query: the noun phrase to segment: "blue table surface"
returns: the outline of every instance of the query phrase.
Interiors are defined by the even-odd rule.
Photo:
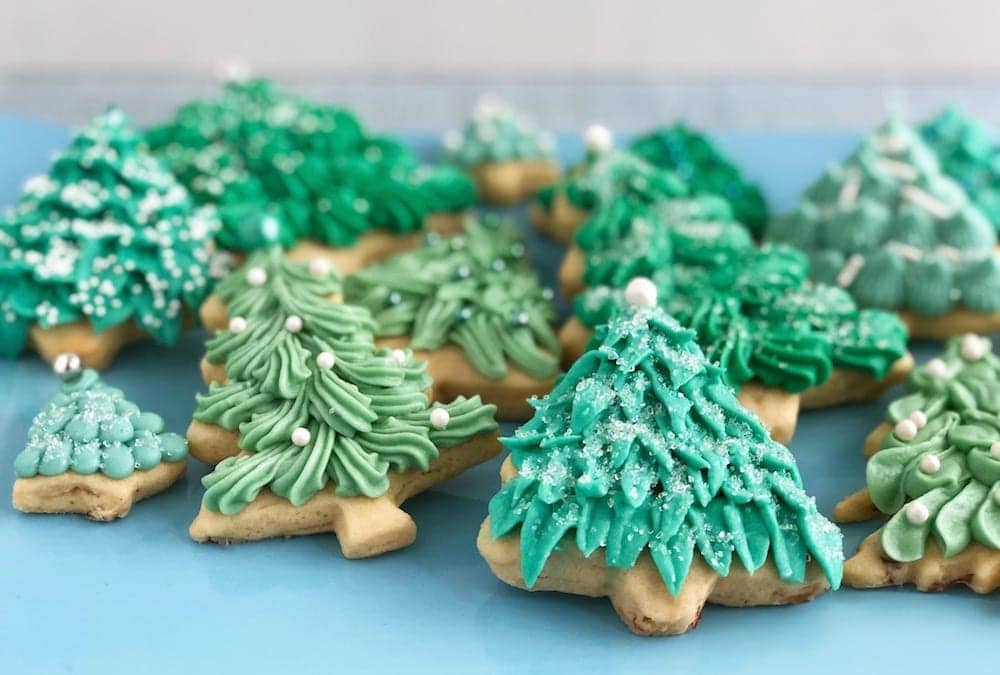
[[[191,461],[186,477],[163,495],[138,503],[126,519],[110,524],[91,523],[80,517],[27,515],[0,507],[0,673],[238,672],[323,673],[375,672],[682,673],[862,672],[889,660],[901,673],[932,672],[945,663],[982,671],[993,661],[1000,620],[1000,594],[982,597],[961,588],[933,595],[906,589],[863,591],[844,589],[803,605],[781,608],[733,609],[707,607],[697,630],[677,638],[639,639],[627,631],[606,600],[519,591],[498,582],[475,550],[475,535],[497,484],[497,459],[406,503],[420,530],[414,546],[370,560],[345,561],[333,536],[304,537],[227,547],[197,544],[188,539],[187,526],[198,509],[205,466]],[[885,401],[804,413],[792,444],[807,488],[824,512],[863,483],[862,439],[882,417]],[[859,138],[855,133],[719,133],[718,142],[764,188],[774,209],[785,209],[828,162],[842,158]],[[140,344],[124,351],[105,376],[144,408],[161,413],[171,430],[184,432],[194,407],[194,394],[205,389],[197,370],[205,334],[195,331],[172,349]],[[0,490],[9,491],[13,482],[12,459],[22,446],[32,417],[58,387],[47,366],[34,356],[0,361],[0,433],[7,439],[0,463]],[[0,115],[0,204],[13,202],[25,178],[41,170],[69,136],[67,129]],[[551,284],[561,254],[559,247],[528,233],[528,248]],[[846,526],[845,548],[849,553],[876,524]],[[581,155],[580,141],[563,134],[559,147],[568,161]],[[941,345],[923,342],[912,346],[918,361],[929,359]],[[433,152],[437,138],[407,136],[422,153]]]

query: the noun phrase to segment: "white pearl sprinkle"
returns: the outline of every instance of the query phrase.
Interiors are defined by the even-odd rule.
[[[636,277],[629,282],[625,290],[625,299],[628,304],[634,308],[650,308],[656,305],[658,296],[658,291],[654,283],[649,279],[645,277]]]
[[[934,358],[927,363],[925,369],[928,375],[933,378],[938,379],[945,377],[948,373],[948,368],[946,363],[940,358]]]
[[[303,327],[303,321],[298,315],[291,315],[286,318],[284,325],[286,330],[292,333],[299,333]]]
[[[81,361],[78,355],[71,353],[62,353],[57,356],[53,364],[53,371],[58,375],[62,375],[71,374],[80,371],[82,367]]]
[[[243,316],[237,316],[231,318],[228,325],[230,332],[238,334],[244,332],[248,326],[247,321]]]
[[[318,354],[316,358],[316,362],[319,367],[325,370],[328,370],[334,366],[336,362],[335,356],[332,352],[324,351]]]
[[[914,423],[918,430],[926,426],[928,420],[926,414],[921,410],[915,410],[908,415],[908,419]]]
[[[262,267],[251,267],[246,274],[246,282],[253,286],[261,286],[265,284],[267,280],[267,273]]]
[[[960,353],[963,358],[968,361],[979,361],[985,354],[986,349],[985,340],[979,336],[971,333],[967,333],[962,338],[960,346]]]
[[[430,422],[433,427],[440,430],[446,428],[450,420],[450,414],[445,408],[437,407],[430,412]]]
[[[904,419],[895,425],[894,432],[897,437],[904,441],[910,441],[917,435],[918,429],[916,424],[911,419]]]
[[[302,447],[307,446],[311,439],[311,433],[306,427],[299,427],[294,429],[291,435],[291,442],[297,446]]]
[[[905,514],[909,522],[914,525],[921,525],[927,522],[930,516],[927,506],[918,501],[913,501],[906,505],[905,510]]]
[[[390,351],[389,356],[390,360],[399,365],[405,364],[407,358],[406,354],[403,350],[399,349],[394,349]]]
[[[928,453],[923,455],[919,464],[921,471],[928,474],[933,474],[938,472],[941,467],[941,462],[938,456],[933,453]]]
[[[1000,441],[994,441],[990,447],[989,453],[992,458],[1000,461]]]
[[[613,141],[612,132],[605,126],[598,124],[594,124],[586,128],[584,135],[584,143],[587,150],[593,152],[605,152],[611,150],[613,146]]]
[[[310,260],[308,268],[310,274],[314,277],[324,277],[330,274],[332,267],[328,260],[320,258]]]

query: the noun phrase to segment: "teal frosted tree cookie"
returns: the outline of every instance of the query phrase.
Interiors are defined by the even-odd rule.
[[[1000,149],[997,144],[995,131],[985,123],[973,117],[956,106],[945,108],[937,117],[920,126],[919,131],[923,139],[937,156],[943,172],[958,182],[969,195],[973,202],[989,219],[1000,233]]]
[[[694,194],[720,196],[731,206],[735,220],[741,222],[756,236],[761,236],[769,216],[765,199],[759,186],[745,179],[737,166],[718,149],[709,136],[681,121],[671,125],[659,127],[633,140],[628,147],[631,151],[655,165],[674,172],[687,183]]]
[[[61,391],[50,400],[31,423],[27,445],[14,459],[15,480],[12,500],[15,508],[28,513],[79,513],[98,521],[112,520],[126,516],[134,502],[164,491],[184,474],[188,446],[183,436],[163,431],[164,422],[157,414],[142,411],[118,389],[104,384],[94,370],[83,369],[79,356],[64,353],[56,359],[54,369],[62,378]]]
[[[997,235],[993,225],[969,199],[962,187],[941,172],[936,157],[914,130],[897,121],[890,121],[867,138],[843,163],[830,166],[821,178],[807,189],[798,207],[769,223],[767,239],[796,246],[809,253],[813,279],[847,289],[861,306],[899,310],[915,337],[941,337],[969,331],[986,332],[1000,328],[1000,257],[996,251]]]
[[[181,107],[170,122],[149,129],[144,140],[190,190],[199,203],[217,205],[222,223],[218,244],[227,249],[250,250],[266,245],[275,237],[287,248],[306,238],[337,249],[358,248],[372,232],[382,235],[376,243],[384,246],[383,238],[419,231],[438,214],[452,214],[473,205],[476,190],[468,175],[451,167],[423,165],[413,152],[391,138],[368,135],[350,112],[280,91],[266,79],[228,84],[218,99],[191,102]],[[273,236],[260,236],[269,228]]]
[[[345,557],[366,557],[409,545],[416,535],[415,524],[398,506],[405,499],[497,454],[495,408],[476,397],[430,402],[426,393],[432,384],[423,364],[405,350],[376,347],[372,335],[375,325],[367,309],[329,299],[340,287],[339,275],[327,265],[290,262],[276,246],[252,254],[243,268],[219,284],[219,296],[228,314],[228,327],[209,340],[203,370],[210,383],[208,393],[199,396],[188,438],[194,456],[218,465],[203,480],[205,492],[201,510],[189,529],[194,540],[227,542],[335,531]]]
[[[605,126],[593,125],[586,130],[584,136],[586,155],[582,163],[568,171],[554,186],[544,189],[532,205],[531,216],[536,226],[547,235],[567,243],[571,241],[575,233],[592,211],[616,198],[622,198],[647,203],[688,195],[688,186],[678,175],[668,170],[657,167],[633,152],[615,148],[611,132]]]
[[[683,325],[695,330],[697,340],[710,361],[721,366],[729,383],[740,390],[740,400],[766,422],[777,440],[787,442],[794,431],[798,407],[813,408],[872,398],[902,379],[911,366],[905,328],[894,314],[878,310],[861,310],[843,289],[807,281],[808,261],[803,253],[780,244],[756,248],[745,228],[731,219],[728,205],[718,197],[699,197],[639,206],[620,199],[595,213],[582,227],[560,273],[565,288],[582,288],[574,300],[574,317],[560,330],[560,344],[569,359],[578,357],[586,347],[594,329],[628,307],[624,286],[634,278],[648,277],[658,290],[661,306]]]
[[[559,166],[554,159],[555,139],[551,134],[538,130],[534,123],[509,105],[491,97],[485,97],[476,104],[472,117],[462,129],[448,131],[442,139],[446,159],[470,171],[476,180],[482,201],[496,205],[512,205],[522,202],[541,188],[554,182],[559,177]]]
[[[0,355],[14,357],[30,345],[51,363],[60,353],[75,352],[87,367],[107,367],[123,344],[149,336],[162,344],[174,344],[182,329],[186,310],[196,310],[209,291],[218,272],[211,240],[219,225],[212,209],[196,209],[183,186],[153,157],[141,151],[124,113],[113,107],[75,134],[68,146],[55,157],[47,173],[28,179],[20,200],[0,217]]]
[[[839,503],[834,513],[838,520],[853,521],[885,516],[888,522],[861,544],[857,554],[845,566],[845,582],[854,587],[874,587],[913,583],[922,590],[938,590],[954,584],[964,584],[983,594],[1000,588],[1000,363],[988,338],[968,334],[950,340],[942,357],[931,360],[910,375],[907,394],[889,404],[886,420],[869,435],[864,449],[869,458],[866,471],[866,488]]]
[[[379,344],[416,349],[415,357],[426,362],[436,398],[480,394],[484,400],[497,406],[499,419],[525,419],[532,414],[526,399],[548,393],[559,370],[559,346],[553,325],[556,317],[551,289],[542,288],[535,271],[525,259],[525,246],[515,223],[489,214],[480,221],[468,220],[464,233],[446,238],[431,236],[424,246],[348,276],[345,282],[345,301],[366,307],[372,312]]]
[[[502,471],[503,488],[491,501],[478,541],[480,551],[500,580],[521,588],[608,597],[627,626],[637,634],[679,634],[697,625],[705,602],[727,605],[787,604],[807,600],[840,583],[843,555],[840,531],[817,511],[814,500],[805,493],[792,453],[771,439],[758,419],[740,405],[720,370],[708,362],[693,335],[657,306],[655,288],[636,283],[627,290],[633,306],[600,329],[594,345],[574,365],[548,396],[536,403],[536,415],[502,443],[512,452]]]

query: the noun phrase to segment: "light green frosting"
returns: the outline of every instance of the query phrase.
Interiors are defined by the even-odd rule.
[[[422,248],[398,255],[384,263],[364,269],[346,278],[344,299],[372,311],[378,336],[410,336],[411,348],[433,350],[451,342],[460,347],[471,364],[485,376],[497,380],[507,375],[509,362],[536,378],[545,378],[557,373],[560,350],[552,325],[555,319],[552,290],[541,288],[536,273],[526,261],[524,244],[515,223],[487,215],[482,221],[468,220],[463,234],[444,239],[431,235]]]
[[[552,551],[574,545],[587,557],[602,548],[609,568],[633,568],[640,554],[647,550],[670,594],[678,596],[696,553],[718,574],[728,576],[734,558],[751,574],[769,561],[786,582],[802,582],[810,558],[820,565],[832,587],[840,586],[843,557],[841,532],[817,511],[814,500],[805,493],[792,453],[771,439],[757,418],[739,404],[719,369],[708,363],[690,332],[658,308],[620,314],[598,332],[598,344],[579,359],[549,395],[536,404],[535,416],[504,442],[519,473],[489,502],[493,538],[513,534],[520,537],[522,574],[529,589],[536,583]]]
[[[246,250],[268,246],[275,237],[286,247],[307,236],[337,247],[350,246],[364,233],[378,227],[402,233],[420,229],[429,213],[461,211],[475,203],[475,186],[468,175],[454,167],[424,165],[412,151],[394,139],[367,134],[351,112],[279,90],[267,79],[228,84],[218,99],[191,102],[181,107],[170,122],[149,129],[144,140],[190,190],[198,203],[217,205],[223,226],[217,241],[225,248]],[[274,237],[260,235],[266,229],[274,229]]]
[[[66,373],[60,392],[41,411],[32,422],[26,447],[14,459],[14,470],[17,477],[54,476],[69,472],[87,475],[99,473],[113,479],[126,478],[135,472],[153,469],[162,462],[179,462],[187,457],[187,445],[184,437],[163,431],[163,420],[156,414],[141,411],[135,404],[127,400],[121,390],[104,384],[94,370]]]
[[[76,134],[67,147],[54,158],[48,172],[27,180],[21,199],[0,218],[0,356],[15,356],[25,348],[31,325],[47,328],[86,319],[97,333],[132,320],[157,341],[172,345],[181,333],[184,307],[197,309],[212,286],[220,259],[213,256],[212,238],[219,224],[211,209],[195,209],[187,192],[156,159],[140,151],[126,115],[112,107]]]
[[[988,338],[969,335],[950,340],[943,356],[912,372],[908,382],[908,394],[889,405],[887,420],[895,428],[883,438],[882,449],[870,458],[866,469],[867,487],[876,508],[892,517],[881,531],[882,548],[889,557],[902,563],[922,558],[928,536],[934,536],[946,558],[958,554],[974,541],[992,549],[1000,549],[1000,360],[992,352]]]
[[[752,379],[796,393],[824,383],[835,368],[859,369],[880,380],[906,351],[906,330],[895,315],[877,310],[859,310],[850,296],[839,288],[807,282],[808,264],[803,254],[785,246],[755,247],[746,229],[727,218],[728,208],[716,198],[703,197],[642,205],[621,198],[597,209],[577,233],[577,243],[584,251],[586,265],[583,279],[592,285],[575,299],[574,310],[584,325],[597,326],[625,308],[624,287],[634,276],[649,276],[658,286],[661,305],[684,325],[696,330],[698,342],[710,360],[721,365],[730,383],[737,386]]]
[[[808,188],[798,208],[774,220],[768,228],[767,239],[800,247],[810,255],[814,280],[847,288],[862,306],[896,309],[905,308],[923,315],[940,315],[962,305],[976,312],[1000,311],[1000,257],[996,254],[997,234],[992,224],[972,203],[959,185],[941,173],[935,156],[911,128],[892,120],[867,139],[843,164],[831,166],[818,181]]]
[[[504,102],[486,98],[477,103],[473,115],[461,131],[453,130],[446,133],[443,138],[446,159],[466,167],[472,167],[480,164],[524,160],[550,159],[555,146],[554,136],[538,130],[532,122]]]
[[[335,272],[320,265],[288,262],[277,247],[252,254],[244,268],[219,285],[219,291],[230,315],[230,327],[208,341],[208,361],[225,365],[227,382],[211,384],[207,394],[198,396],[195,419],[240,432],[239,446],[246,454],[224,460],[203,479],[205,507],[226,514],[238,513],[265,488],[299,506],[329,485],[339,495],[378,497],[389,488],[389,473],[428,468],[440,448],[456,446],[475,435],[495,430],[495,406],[483,404],[478,398],[459,397],[450,403],[428,402],[426,392],[430,382],[423,363],[414,361],[409,353],[375,348],[371,333],[374,324],[367,309],[326,299],[340,287]],[[439,408],[448,412],[444,426],[433,424]]]

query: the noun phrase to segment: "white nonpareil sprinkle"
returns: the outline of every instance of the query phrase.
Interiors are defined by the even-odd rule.
[[[921,410],[915,410],[908,415],[908,419],[912,421],[918,429],[922,429],[928,423],[928,419],[925,413]]]
[[[939,379],[947,376],[949,371],[946,363],[940,358],[931,359],[926,365],[925,368],[926,373],[932,378]]]
[[[900,439],[904,441],[909,441],[914,439],[918,432],[917,426],[911,419],[904,419],[897,423],[894,428],[895,435]]]
[[[450,421],[450,414],[444,407],[437,407],[430,411],[430,424],[436,429],[442,430],[446,428]]]
[[[657,304],[658,294],[657,288],[653,281],[645,277],[636,277],[629,282],[625,290],[624,295],[626,301],[632,308],[652,308]]]
[[[960,355],[967,361],[974,362],[982,359],[986,352],[986,344],[983,338],[975,334],[967,333],[962,337],[960,345]]]
[[[321,351],[316,358],[316,362],[319,367],[325,370],[329,370],[335,365],[336,361],[335,355],[331,352],[327,351]]]
[[[310,261],[308,268],[310,275],[319,278],[324,277],[329,275],[331,271],[331,264],[326,260],[321,258],[317,258]]]
[[[228,325],[229,331],[236,334],[242,333],[248,327],[247,320],[241,316],[231,317]]]
[[[405,352],[401,349],[392,349],[389,354],[389,359],[395,363],[399,365],[405,364],[407,357]]]
[[[918,501],[913,501],[906,505],[905,510],[905,514],[908,521],[914,525],[922,525],[927,522],[930,516],[929,510],[926,505]]]
[[[613,136],[611,131],[605,126],[598,124],[594,124],[586,128],[584,135],[584,144],[587,150],[593,152],[605,152],[610,151],[613,147]]]
[[[299,333],[303,327],[303,320],[298,315],[290,315],[285,319],[284,328],[291,333]]]
[[[935,453],[926,453],[921,459],[919,465],[922,472],[929,474],[935,474],[940,470],[941,466],[940,458]]]
[[[311,437],[310,431],[304,427],[297,427],[291,434],[291,442],[297,446],[303,447],[309,444]]]

